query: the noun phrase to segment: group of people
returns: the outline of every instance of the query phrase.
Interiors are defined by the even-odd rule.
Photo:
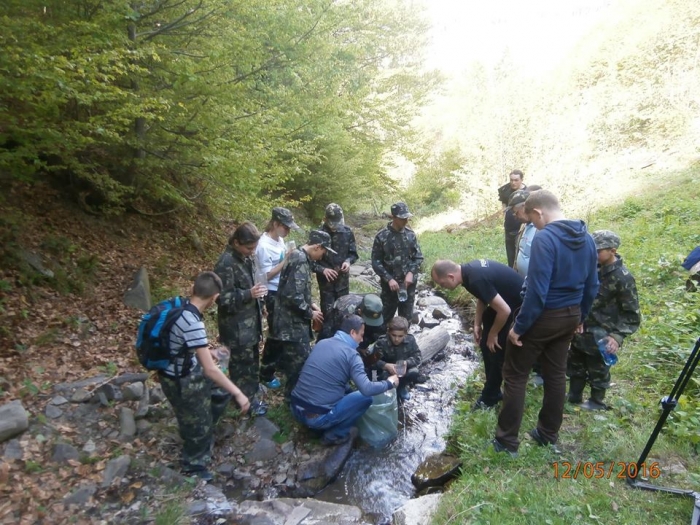
[[[196,278],[190,298],[170,334],[170,345],[187,365],[160,374],[165,393],[175,411],[183,441],[182,470],[208,480],[214,476],[207,470],[213,442],[213,428],[232,396],[243,412],[263,416],[269,409],[260,395],[260,382],[269,388],[281,388],[284,376],[284,398],[296,420],[318,433],[324,444],[335,445],[351,439],[355,422],[369,408],[373,396],[397,387],[400,399],[409,400],[408,385],[421,380],[417,369],[422,359],[414,337],[408,334],[416,288],[416,276],[424,260],[415,233],[406,225],[411,215],[406,204],[400,201],[391,206],[391,220],[375,237],[372,252],[372,266],[381,280],[381,294],[349,294],[349,269],[358,258],[354,234],[344,222],[343,208],[333,203],[326,207],[322,226],[309,232],[306,243],[298,248],[284,241],[291,231],[299,229],[290,210],[276,206],[262,234],[251,221],[237,226],[211,272],[203,272]],[[206,309],[217,304],[219,340],[230,360],[226,376],[217,365],[222,349],[210,349],[202,317]],[[312,300],[311,278],[315,274],[319,286],[320,306]],[[399,375],[395,365],[405,360],[407,370]],[[347,392],[350,379],[358,391]],[[186,370],[186,375],[176,374],[176,370]],[[315,334],[318,341],[311,350]],[[268,331],[263,333],[266,318]]]
[[[510,183],[499,189],[499,198],[506,203],[505,238],[509,265],[486,259],[476,260],[460,265],[452,261],[440,260],[434,264],[430,275],[436,284],[452,290],[460,285],[477,298],[473,331],[483,356],[486,381],[474,409],[490,409],[501,403],[493,446],[496,451],[516,455],[520,444],[519,433],[524,411],[526,386],[533,367],[540,366],[544,395],[536,427],[530,431],[531,438],[539,445],[556,447],[566,400],[589,410],[607,409],[603,399],[610,384],[610,369],[602,353],[618,354],[625,338],[638,330],[641,319],[635,281],[617,251],[621,243],[619,236],[608,229],[589,233],[583,221],[566,219],[555,194],[537,187],[524,187],[522,171],[514,170],[510,175]],[[583,391],[590,385],[590,398],[583,404]],[[510,219],[518,221],[522,226],[516,233]]]

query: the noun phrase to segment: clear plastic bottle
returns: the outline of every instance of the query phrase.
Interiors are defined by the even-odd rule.
[[[218,363],[219,367],[224,374],[228,376],[228,371],[230,359],[230,352],[227,348],[223,347],[219,347],[217,350]]]
[[[618,362],[618,358],[616,354],[613,354],[607,351],[607,338],[603,338],[597,341],[598,348],[604,361],[607,366],[611,366],[616,364]]]
[[[401,284],[399,289],[397,293],[399,302],[406,302],[408,297],[408,296],[405,284]]]

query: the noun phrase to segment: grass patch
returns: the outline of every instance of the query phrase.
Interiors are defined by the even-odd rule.
[[[472,380],[459,392],[456,412],[448,438],[448,448],[464,460],[462,474],[443,499],[432,523],[493,523],[506,524],[537,523],[614,523],[625,524],[688,523],[692,514],[693,500],[627,488],[626,480],[616,478],[624,462],[636,462],[660,415],[659,400],[671,391],[697,337],[700,324],[700,293],[685,292],[686,273],[679,263],[700,241],[700,234],[692,217],[698,218],[695,180],[700,174],[700,166],[678,174],[646,194],[639,194],[616,206],[590,214],[588,230],[609,229],[618,233],[623,241],[619,251],[637,282],[643,319],[641,329],[624,343],[619,364],[612,368],[612,386],[606,399],[613,409],[602,413],[590,413],[567,405],[560,435],[561,458],[527,440],[526,432],[535,426],[543,391],[530,386],[527,394],[520,455],[515,461],[506,455],[494,453],[489,444],[495,432],[497,412],[470,412],[470,406],[478,395],[478,384]],[[700,442],[700,379],[693,378],[651,451],[646,463],[658,462],[660,476],[654,484],[696,490],[700,475],[697,458]],[[506,262],[501,223],[496,222],[454,234],[428,233],[421,235],[426,274],[437,258],[449,258],[461,263],[477,258],[489,258]],[[573,465],[602,462],[607,468],[614,465],[610,480],[607,473],[599,479],[581,474],[575,479],[561,479],[564,460]],[[454,302],[469,296],[464,290],[447,296]],[[555,479],[555,462],[559,471],[559,479]]]

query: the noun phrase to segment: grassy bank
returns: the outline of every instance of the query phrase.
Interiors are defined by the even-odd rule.
[[[602,413],[590,413],[568,404],[560,436],[561,458],[523,438],[518,459],[494,453],[489,446],[496,426],[496,412],[469,412],[481,386],[478,377],[465,381],[449,438],[450,449],[464,460],[462,474],[445,495],[433,523],[470,523],[515,524],[614,523],[625,524],[688,523],[692,514],[693,500],[627,488],[624,476],[625,463],[636,461],[660,415],[659,400],[670,392],[700,331],[700,293],[685,292],[686,273],[679,264],[692,248],[700,244],[700,231],[697,227],[697,189],[693,179],[700,176],[700,166],[686,172],[669,175],[664,184],[652,187],[619,205],[585,217],[591,231],[604,228],[616,231],[623,239],[619,252],[636,278],[643,317],[642,328],[624,344],[619,363],[612,370],[614,384],[606,397],[612,409]],[[693,379],[647,459],[647,469],[653,465],[654,484],[697,490],[700,480],[697,452],[700,441],[700,376]],[[440,233],[425,234],[420,238],[428,270],[436,258],[450,258],[462,263],[475,258],[505,259],[501,225],[496,223],[454,234]],[[542,390],[529,385],[521,437],[536,424]],[[450,294],[451,300],[469,302],[472,298],[463,290]]]

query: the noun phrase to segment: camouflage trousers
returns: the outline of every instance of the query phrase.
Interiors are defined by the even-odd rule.
[[[258,387],[260,371],[260,358],[259,343],[251,346],[242,348],[230,347],[231,356],[229,364],[229,376],[232,382],[252,401],[258,391]]]
[[[339,298],[349,294],[349,287],[338,290],[335,290],[329,287],[328,289],[320,288],[319,292],[320,298],[320,307],[324,317],[324,325],[325,327],[325,322],[330,320],[330,315],[334,302]]]
[[[381,298],[383,305],[383,317],[385,326],[392,319],[398,310],[398,315],[405,318],[410,324],[413,312],[415,297],[416,283],[407,288],[407,300],[403,302],[398,301],[398,294],[390,289],[388,284],[383,281],[381,283]]]
[[[302,368],[306,360],[310,353],[310,344],[307,342],[299,342],[279,341],[282,356],[277,365],[278,370],[284,373],[286,377],[284,393],[285,401],[288,402],[291,400],[291,393],[297,382]]]
[[[589,383],[592,388],[601,389],[605,390],[609,388],[611,376],[610,371],[610,367],[606,365],[598,349],[595,339],[592,334],[586,333],[581,334],[575,334],[569,349],[567,365],[567,375],[571,378],[576,378],[581,379]]]
[[[203,375],[201,367],[197,366],[189,375],[178,380],[161,375],[160,380],[163,391],[172,406],[178,422],[180,436],[183,441],[181,460],[184,471],[195,471],[205,469],[211,460],[213,444],[213,430],[216,423],[222,415],[231,396],[213,388],[213,383]]]

